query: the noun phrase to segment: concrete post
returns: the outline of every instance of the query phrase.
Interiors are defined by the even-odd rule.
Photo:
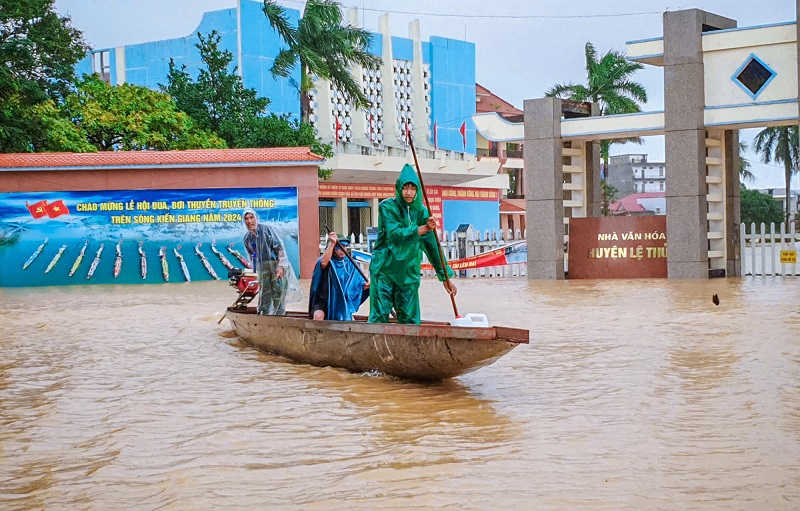
[[[725,159],[725,197],[726,237],[726,277],[741,276],[740,230],[741,214],[739,162],[739,130],[726,130],[724,135]]]
[[[702,33],[709,30],[735,28],[736,21],[695,9],[663,13],[664,48],[664,88],[666,160],[668,168],[666,188],[668,251],[668,277],[672,279],[708,278],[708,232],[706,186],[704,107],[705,103]]]
[[[336,203],[333,222],[334,224],[333,228],[335,232],[349,236],[349,217],[348,198],[335,198]]]
[[[564,265],[564,226],[562,149],[561,126],[562,100],[554,98],[524,100],[524,172],[528,174],[525,178],[527,245],[528,256],[527,271],[528,279],[561,280],[565,278]]]

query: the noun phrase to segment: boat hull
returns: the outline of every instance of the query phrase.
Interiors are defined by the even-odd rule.
[[[460,375],[490,364],[528,340],[528,330],[502,327],[454,327],[446,323],[425,322],[421,325],[383,324],[372,324],[362,320],[344,322],[336,321],[315,321],[300,313],[289,313],[285,316],[263,316],[255,314],[253,307],[246,310],[230,308],[226,314],[238,336],[247,343],[259,349],[289,358],[295,361],[323,367],[329,366],[342,368],[357,372],[377,371],[403,378],[430,380],[440,380]]]

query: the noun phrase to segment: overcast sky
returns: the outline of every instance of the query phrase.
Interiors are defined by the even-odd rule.
[[[662,36],[662,13],[667,10],[698,8],[737,20],[740,27],[791,21],[795,19],[795,0],[694,0],[609,0],[602,2],[594,0],[430,0],[340,0],[343,6],[359,6],[362,26],[377,33],[379,16],[388,11],[393,36],[408,36],[408,22],[420,19],[423,41],[433,35],[467,40],[476,44],[477,82],[521,109],[524,99],[542,97],[547,88],[557,83],[585,81],[584,46],[588,40],[602,53],[610,49],[626,51],[626,41]],[[203,12],[236,6],[236,0],[56,0],[56,10],[72,18],[74,26],[83,32],[86,40],[93,48],[111,47],[190,35],[200,22]],[[634,76],[648,91],[649,99],[643,110],[663,110],[663,73],[661,68],[647,66]],[[783,171],[781,167],[761,164],[753,161],[758,180],[747,187],[783,187]],[[646,152],[652,161],[664,161],[663,137],[649,137],[645,146],[614,146],[613,153]],[[280,0],[281,5],[300,10],[305,3],[301,0]],[[745,130],[743,140],[748,141],[758,130]],[[800,177],[792,186],[800,189]]]

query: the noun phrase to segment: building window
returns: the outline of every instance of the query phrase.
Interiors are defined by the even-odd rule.
[[[664,182],[662,181],[660,182],[659,183],[659,191],[664,191]]]
[[[661,167],[659,169],[659,177],[664,177],[664,169],[665,168]]]
[[[104,51],[94,52],[92,55],[92,72],[98,74],[103,81],[110,84],[110,51],[106,50]]]
[[[321,236],[327,235],[326,228],[334,228],[335,203],[334,199],[320,199],[319,216],[319,231]]]

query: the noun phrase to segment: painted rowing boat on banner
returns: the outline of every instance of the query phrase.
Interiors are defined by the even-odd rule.
[[[491,364],[521,344],[528,344],[529,334],[527,330],[497,326],[491,327],[475,327],[453,326],[444,322],[424,322],[419,325],[388,323],[367,323],[364,317],[356,317],[356,321],[316,321],[309,318],[307,313],[289,312],[284,316],[268,316],[256,314],[255,308],[230,307],[226,314],[236,333],[243,341],[259,349],[303,363],[324,367],[337,367],[357,372],[377,371],[403,378],[429,380],[440,380],[461,375]]]

